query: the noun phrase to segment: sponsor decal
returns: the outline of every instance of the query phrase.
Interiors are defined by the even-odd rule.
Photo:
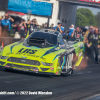
[[[36,69],[34,69],[32,70],[37,72],[39,70]]]
[[[9,67],[7,68],[11,67],[7,65],[4,67]]]
[[[21,58],[26,58],[28,57],[21,56]]]
[[[54,68],[52,67],[50,67],[50,70],[54,70]]]
[[[14,54],[14,52],[10,53],[12,52],[8,52],[6,55]]]
[[[100,0],[77,0],[79,1],[90,2],[96,3],[100,3]]]
[[[28,54],[35,54],[37,51],[38,50],[26,49],[23,48],[21,49],[16,53],[19,54],[25,54],[23,53]]]

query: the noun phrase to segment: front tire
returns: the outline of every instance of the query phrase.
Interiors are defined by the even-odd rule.
[[[66,67],[65,65],[63,71],[62,69],[62,74],[65,75],[70,75],[70,77],[73,73],[73,69],[72,68],[73,64],[72,63],[73,57],[73,53],[72,53],[68,55],[67,54],[66,61]]]
[[[73,75],[73,69],[71,69],[71,71],[67,74],[71,76]]]

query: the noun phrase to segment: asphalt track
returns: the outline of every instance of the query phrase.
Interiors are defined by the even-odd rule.
[[[56,76],[50,77],[46,75],[39,75],[31,73],[15,71],[13,73],[12,71],[8,72],[4,71],[4,68],[2,67],[0,67],[0,91],[33,91],[31,92],[37,91],[41,91],[45,92],[47,91],[52,92],[52,95],[0,95],[0,100],[95,100],[93,99],[85,99],[87,98],[95,95],[100,94],[100,65],[93,64],[89,64],[89,65],[86,69],[79,71],[74,71],[74,74],[71,76]],[[99,99],[96,100],[100,100],[100,97]]]

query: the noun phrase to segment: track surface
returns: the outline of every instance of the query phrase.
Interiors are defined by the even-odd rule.
[[[39,75],[31,73],[22,72],[16,71],[12,72],[5,72],[3,67],[0,67],[0,91],[45,91],[43,92],[48,91],[52,92],[52,95],[31,95],[33,96],[28,95],[24,95],[6,96],[8,95],[1,96],[0,94],[0,100],[86,100],[85,98],[95,95],[100,93],[100,65],[92,64],[90,64],[86,69],[79,71],[74,71],[74,72],[73,76],[65,76],[67,77],[59,76],[55,76],[51,78],[51,77],[44,75]]]

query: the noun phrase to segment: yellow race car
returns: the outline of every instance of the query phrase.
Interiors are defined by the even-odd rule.
[[[72,75],[73,73],[73,69],[72,67],[74,63],[74,66],[79,66],[80,63],[82,59],[83,51],[83,42],[73,41],[69,41],[63,40],[62,35],[58,32],[53,30],[47,29],[40,29],[38,30],[37,30],[31,34],[30,35],[29,37],[18,42],[16,42],[5,47],[0,53],[0,66],[4,66],[6,70],[9,69],[19,70],[24,71],[28,71],[36,73],[40,73],[52,75],[65,75],[69,74]],[[77,57],[77,62],[76,60],[73,64],[74,59],[74,55],[78,56]]]

